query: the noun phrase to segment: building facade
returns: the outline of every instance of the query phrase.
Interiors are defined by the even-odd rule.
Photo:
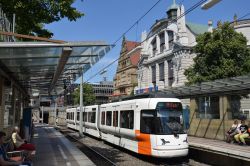
[[[153,24],[149,33],[144,32],[142,35],[142,41],[144,41],[141,46],[141,57],[138,66],[138,85],[135,89],[135,94],[144,93],[150,91],[155,91],[181,86],[187,81],[185,75],[184,77],[184,72],[189,66],[193,64],[193,59],[195,56],[195,54],[191,52],[191,48],[196,44],[196,36],[205,32],[212,28],[211,27],[204,25],[197,24],[186,21],[184,13],[185,12],[183,4],[180,6],[174,3],[167,9],[167,17],[162,19],[158,20]],[[183,15],[183,17],[179,16]]]
[[[101,81],[100,83],[96,84],[91,84],[93,88],[94,94],[96,97],[96,99],[95,104],[99,105],[101,104],[108,103],[109,101],[109,99],[112,95],[114,90],[113,83],[112,81]]]
[[[113,96],[126,96],[131,94],[134,92],[134,88],[137,84],[137,76],[138,64],[140,57],[140,50],[139,43],[137,42],[131,41],[127,41],[124,37],[122,44],[122,48],[120,53],[120,57],[118,63],[116,74],[114,78],[114,92]]]

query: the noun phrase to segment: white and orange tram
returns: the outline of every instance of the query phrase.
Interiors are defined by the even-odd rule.
[[[182,105],[180,100],[175,98],[144,98],[142,99],[136,99],[111,103],[99,105],[87,106],[83,108],[83,132],[101,139],[139,154],[163,158],[180,157],[188,155],[188,146],[187,135],[184,131]],[[80,113],[79,108],[73,108],[67,109],[67,127],[77,130],[79,130],[79,125]]]

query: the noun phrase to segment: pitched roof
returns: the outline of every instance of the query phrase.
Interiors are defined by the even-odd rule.
[[[199,24],[188,22],[186,22],[187,27],[196,35],[202,34],[206,32],[208,32],[208,26],[206,25]]]
[[[130,60],[132,65],[137,66],[139,62],[140,58],[140,49],[136,51],[130,55]]]
[[[141,44],[138,42],[133,41],[129,41],[125,40],[124,43],[125,41],[125,45],[128,53],[130,51],[139,45]]]

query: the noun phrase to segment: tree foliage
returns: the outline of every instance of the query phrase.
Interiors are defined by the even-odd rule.
[[[16,14],[16,32],[21,34],[34,35],[51,38],[53,35],[53,33],[44,28],[44,24],[49,24],[60,20],[63,18],[68,18],[69,21],[75,21],[79,18],[84,14],[76,10],[72,5],[75,0],[0,0],[0,3],[3,10],[10,19],[11,20],[14,13]]]
[[[188,82],[187,84],[192,84],[212,80],[238,76],[243,75],[250,72],[250,51],[247,45],[247,39],[240,33],[236,32],[232,26],[227,22],[222,25],[215,29],[214,29],[212,33],[208,32],[198,36],[196,39],[198,44],[194,48],[194,52],[198,55],[194,59],[194,64],[183,73],[187,76]]]
[[[94,94],[92,85],[88,84],[83,84],[83,105],[86,106],[95,104],[95,99],[96,99]],[[75,105],[79,105],[80,103],[80,88],[79,88],[75,90],[73,94],[74,104]]]

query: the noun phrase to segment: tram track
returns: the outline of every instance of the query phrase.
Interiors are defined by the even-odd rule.
[[[65,129],[59,129],[61,133],[62,133],[72,142],[88,157],[97,165],[103,166],[110,165],[110,166],[117,165],[121,166],[134,165],[140,166],[141,165],[149,166],[156,165],[160,165],[164,166],[175,165],[185,166],[190,165],[185,161],[180,161],[183,159],[162,159],[150,157],[139,155],[135,153],[129,151],[106,142],[104,142],[90,136],[86,136],[86,134],[83,139],[79,137],[77,132],[73,130],[64,128]]]
[[[66,137],[67,138],[77,146],[91,161],[98,166],[117,166],[117,164],[116,164],[106,157],[98,152],[98,151],[95,150],[89,146],[83,143],[79,140],[80,139],[75,137],[75,136],[68,134],[65,133],[60,130]]]

